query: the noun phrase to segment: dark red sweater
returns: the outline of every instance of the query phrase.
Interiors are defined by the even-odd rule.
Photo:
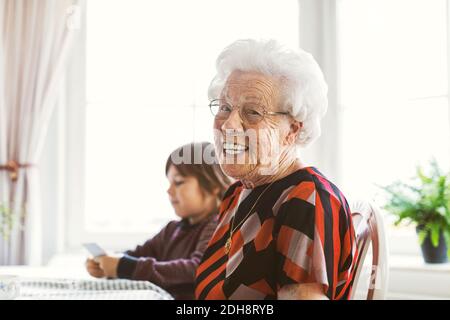
[[[160,232],[141,246],[137,246],[135,250],[127,251],[124,256],[120,259],[117,272],[119,278],[123,278],[137,280],[147,280],[157,285],[166,290],[173,295],[175,299],[194,299],[194,286],[196,269],[200,262],[208,243],[214,232],[217,225],[217,215],[213,213],[210,217],[197,224],[191,225],[185,220],[169,222]]]

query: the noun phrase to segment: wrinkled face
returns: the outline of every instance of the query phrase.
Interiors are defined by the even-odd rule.
[[[167,175],[170,184],[167,192],[169,196],[169,199],[177,215],[181,218],[192,218],[205,213],[205,212],[210,206],[211,201],[215,202],[215,197],[212,195],[202,191],[197,179],[192,176],[182,176],[178,171],[175,166],[171,165],[169,169]]]
[[[286,144],[286,136],[289,132],[290,122],[290,117],[285,115],[266,115],[257,123],[251,122],[253,110],[264,110],[268,112],[282,112],[281,105],[280,88],[276,79],[254,72],[235,71],[230,74],[219,98],[232,108],[228,111],[227,118],[216,116],[214,122],[214,131],[216,151],[223,170],[226,174],[236,179],[246,178],[250,175],[264,175],[267,168],[272,167],[279,161],[279,156]]]

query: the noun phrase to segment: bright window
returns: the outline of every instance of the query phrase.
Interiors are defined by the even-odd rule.
[[[342,0],[338,9],[340,62],[339,67],[340,105],[344,113],[343,150],[345,176],[344,187],[353,194],[372,195],[378,190],[374,184],[386,184],[396,179],[407,178],[414,174],[416,165],[425,163],[434,156],[446,170],[450,162],[450,124],[448,92],[447,9],[445,0]]]
[[[377,197],[381,190],[376,185],[385,185],[400,179],[407,179],[414,175],[417,165],[426,164],[433,157],[437,159],[443,169],[448,170],[450,162],[450,125],[448,83],[449,68],[448,39],[448,12],[446,0],[340,0],[337,5],[339,73],[339,105],[343,113],[342,136],[343,190],[354,197],[365,198]],[[389,227],[391,252],[402,253],[419,253],[413,228],[395,228]],[[388,223],[392,221],[392,217],[387,218]]]
[[[239,38],[275,38],[294,47],[298,46],[298,4],[296,0],[284,1],[282,6],[277,0],[226,1],[210,0],[206,1],[88,0],[87,4],[86,33],[86,133],[84,141],[85,151],[85,180],[83,193],[85,200],[82,229],[92,234],[109,233],[148,233],[154,225],[161,227],[163,223],[175,217],[166,194],[167,184],[164,170],[166,159],[171,151],[182,144],[194,141],[212,141],[212,118],[207,107],[207,87],[214,73],[215,58],[224,47]]]

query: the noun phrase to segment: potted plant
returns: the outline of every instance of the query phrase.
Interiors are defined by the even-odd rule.
[[[399,181],[382,188],[386,191],[387,197],[387,201],[383,208],[396,217],[395,225],[397,225],[404,221],[408,223],[412,223],[416,225],[416,230],[424,259],[428,263],[445,263],[450,255],[450,173],[443,174],[436,161],[437,160],[432,160],[427,174],[422,167],[418,166],[416,175],[407,183]]]

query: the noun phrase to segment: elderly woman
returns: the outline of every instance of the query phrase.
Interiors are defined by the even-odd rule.
[[[351,291],[356,252],[355,239],[349,207],[343,193],[315,167],[305,165],[297,156],[297,147],[309,144],[320,135],[320,118],[325,114],[327,107],[327,87],[320,69],[311,55],[301,50],[296,51],[290,50],[273,41],[239,40],[227,47],[217,59],[217,73],[209,88],[210,108],[215,117],[214,122],[216,149],[223,172],[238,180],[225,193],[220,209],[219,223],[197,270],[196,289],[196,299],[347,299]]]

